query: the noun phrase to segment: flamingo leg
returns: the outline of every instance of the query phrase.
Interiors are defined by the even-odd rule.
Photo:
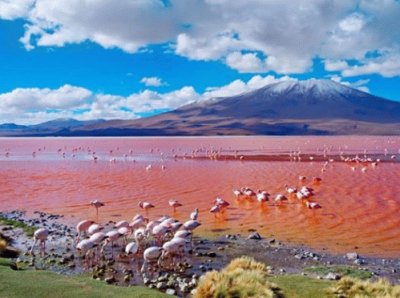
[[[35,239],[30,251],[31,255],[32,254],[35,246],[37,242],[37,239]]]

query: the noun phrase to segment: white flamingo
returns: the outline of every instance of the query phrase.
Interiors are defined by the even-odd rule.
[[[199,213],[199,209],[198,208],[194,208],[196,209],[190,214],[190,219],[193,220],[197,220],[198,218]]]
[[[48,238],[49,232],[50,231],[44,228],[40,228],[34,232],[34,242],[30,251],[31,255],[35,246],[38,241],[40,242],[41,248],[40,250],[44,257],[45,253],[45,244]]]

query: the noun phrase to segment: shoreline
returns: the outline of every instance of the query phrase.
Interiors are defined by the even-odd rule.
[[[138,285],[143,285],[163,291],[174,289],[176,294],[186,296],[194,289],[200,276],[209,270],[219,270],[228,264],[232,259],[245,255],[253,257],[257,261],[265,263],[270,275],[301,275],[319,279],[337,280],[348,271],[366,278],[373,280],[384,278],[395,284],[400,284],[400,258],[388,258],[361,256],[354,252],[350,252],[346,254],[333,254],[326,251],[319,251],[301,246],[296,246],[283,243],[274,238],[264,238],[255,231],[250,233],[253,239],[242,235],[226,235],[222,237],[206,238],[194,235],[193,252],[186,254],[186,258],[178,272],[171,272],[164,270],[160,275],[144,279],[121,253],[118,257],[116,262],[108,258],[88,270],[84,268],[82,261],[76,253],[74,245],[75,228],[59,222],[64,216],[49,214],[37,211],[33,213],[36,217],[27,217],[24,211],[12,211],[10,212],[0,212],[0,216],[13,220],[21,221],[37,228],[48,228],[51,232],[46,245],[46,256],[42,259],[36,249],[33,257],[27,254],[34,240],[29,237],[19,228],[14,228],[0,224],[0,233],[12,239],[11,245],[22,252],[15,263],[23,263],[27,269],[44,269],[67,275],[91,273],[93,278],[121,286]],[[114,225],[111,220],[105,226]],[[170,280],[176,280],[175,284]]]

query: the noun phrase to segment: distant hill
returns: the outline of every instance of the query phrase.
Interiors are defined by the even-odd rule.
[[[82,127],[88,125],[99,124],[105,121],[102,120],[79,121],[75,119],[69,118],[61,118],[34,125],[27,126],[10,123],[0,124],[0,136],[53,136],[62,135],[63,133],[67,133],[73,128],[77,128]]]
[[[26,128],[22,127],[13,129],[11,123],[9,130],[2,130],[0,124],[0,135],[48,135],[71,136],[115,136],[168,135],[321,135],[345,135],[352,134],[375,135],[400,135],[400,102],[384,99],[329,80],[318,80],[312,79],[303,81],[289,80],[267,85],[254,91],[224,98],[215,98],[186,105],[173,111],[146,118],[131,120],[110,120],[79,121],[72,119],[59,119]]]

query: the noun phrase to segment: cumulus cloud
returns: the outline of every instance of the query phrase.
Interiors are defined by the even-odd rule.
[[[6,93],[0,94],[0,118],[3,122],[15,122],[21,124],[32,124],[59,118],[75,118],[80,120],[103,119],[133,119],[139,117],[143,114],[150,114],[155,112],[172,110],[184,105],[213,98],[230,96],[254,90],[269,84],[285,80],[294,80],[286,76],[278,78],[271,75],[265,76],[255,75],[249,81],[235,80],[223,86],[207,88],[205,92],[200,94],[191,86],[185,86],[177,90],[164,93],[148,90],[126,96],[107,94],[95,94],[87,89],[81,87],[66,85],[56,89],[42,88],[18,88]]]
[[[167,83],[162,81],[162,79],[157,77],[143,77],[140,82],[144,84],[145,86],[158,87],[162,86],[167,85]]]
[[[29,12],[32,8],[33,3],[34,5],[34,0],[0,0],[0,18],[3,19],[8,20],[12,20],[18,18],[23,18],[27,16]]]
[[[311,0],[263,1],[259,0],[241,1],[217,0],[200,1],[196,0],[170,0],[167,5],[158,0],[120,0],[117,5],[111,1],[71,0],[61,3],[51,0],[0,0],[0,18],[7,19],[25,18],[25,33],[20,40],[28,50],[41,46],[63,46],[70,43],[78,43],[89,40],[106,48],[119,48],[129,53],[134,53],[152,44],[170,43],[176,54],[195,60],[218,60],[241,72],[264,72],[273,71],[283,74],[308,72],[312,67],[314,58],[319,57],[325,60],[346,62],[356,60],[363,64],[350,69],[342,75],[377,73],[387,76],[400,75],[398,67],[388,69],[389,59],[379,59],[361,62],[369,57],[369,53],[385,51],[399,53],[400,45],[400,30],[394,30],[400,27],[400,2],[395,0],[360,0],[338,1]],[[325,70],[334,71],[339,67],[328,63]]]

